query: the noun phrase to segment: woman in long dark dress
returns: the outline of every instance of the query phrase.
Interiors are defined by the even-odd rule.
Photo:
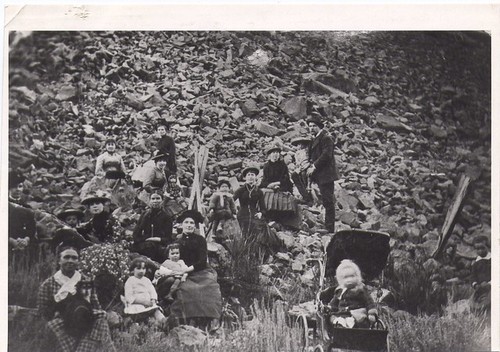
[[[296,229],[300,228],[302,221],[297,201],[292,195],[293,189],[293,185],[290,179],[288,167],[280,157],[281,148],[277,146],[271,146],[265,151],[268,159],[263,168],[263,177],[259,187],[263,189],[264,195],[264,202],[268,220],[273,220],[279,223]]]
[[[256,183],[256,178],[259,173],[259,169],[255,167],[247,167],[242,172],[242,176],[245,180],[245,184],[235,191],[233,198],[240,201],[240,206],[237,214],[237,218],[244,237],[246,237],[251,233],[256,222],[255,219],[261,219],[265,210],[264,195],[262,191]]]
[[[222,308],[222,302],[220,288],[217,282],[217,273],[208,265],[207,258],[207,243],[204,237],[196,233],[196,230],[203,221],[203,217],[199,212],[192,210],[187,210],[178,217],[177,221],[182,224],[182,233],[178,241],[180,248],[180,257],[189,268],[175,273],[179,275],[188,274],[186,281],[180,284],[176,293],[174,301],[170,307],[171,313],[169,317],[170,326],[178,325],[183,323],[193,325],[204,328],[208,327],[212,321],[220,319]],[[170,287],[166,287],[162,279],[160,279],[157,288],[160,299],[169,292]]]

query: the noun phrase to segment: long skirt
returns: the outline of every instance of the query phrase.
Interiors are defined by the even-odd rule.
[[[186,281],[180,284],[177,291],[175,299],[171,306],[171,314],[178,319],[186,320],[192,318],[202,318],[219,319],[222,311],[222,301],[220,288],[217,282],[217,273],[212,268],[208,268],[195,272],[189,273]]]
[[[295,229],[300,229],[302,221],[302,215],[296,199],[292,195],[282,192],[276,192],[271,190],[263,189],[265,205],[267,210],[266,217],[283,225],[291,227]]]

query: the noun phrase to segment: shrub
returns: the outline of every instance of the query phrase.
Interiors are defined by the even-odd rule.
[[[384,320],[387,322],[389,331],[389,342],[391,347],[391,351],[396,351],[406,352],[410,351],[441,352],[446,351],[463,352],[483,350],[490,350],[490,334],[489,317],[484,314],[476,314],[464,312],[459,314],[447,314],[443,316],[433,315],[418,315],[402,314],[384,315]]]

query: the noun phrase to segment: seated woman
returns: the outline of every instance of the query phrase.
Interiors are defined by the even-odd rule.
[[[103,154],[99,155],[96,161],[95,176],[104,176],[108,179],[120,179],[125,177],[126,168],[122,158],[116,151],[116,142],[114,138],[111,137],[106,140],[105,145],[106,150]]]
[[[182,233],[178,241],[180,252],[180,257],[189,268],[183,270],[179,270],[179,275],[189,274],[185,282],[180,284],[177,291],[176,297],[170,308],[171,312],[169,319],[171,326],[181,323],[185,323],[203,328],[209,327],[213,320],[220,319],[222,308],[222,299],[219,285],[217,282],[217,273],[207,264],[207,243],[205,238],[195,232],[204,219],[199,212],[192,210],[187,210],[178,217],[178,221],[182,227]],[[161,278],[158,283],[158,292],[160,297],[163,298],[168,295],[170,287],[165,287],[163,280],[167,278]]]
[[[301,220],[299,209],[296,199],[291,195],[293,190],[293,185],[290,179],[288,167],[280,157],[281,148],[277,146],[272,146],[266,150],[268,160],[263,169],[263,176],[260,185],[264,192],[264,202],[267,212],[267,218],[296,229],[300,228]]]
[[[353,261],[346,259],[341,261],[336,270],[336,279],[339,285],[334,289],[333,297],[328,304],[332,312],[330,319],[330,323],[334,326],[347,328],[360,327],[369,327],[370,322],[376,322],[377,309],[374,302],[363,283],[360,269]]]
[[[156,190],[150,194],[149,209],[146,209],[141,215],[133,232],[134,243],[132,249],[133,251],[146,256],[157,262],[162,262],[165,258],[165,250],[167,246],[175,241],[175,239],[172,234],[173,224],[172,218],[168,215],[162,207],[163,197],[163,192]]]
[[[121,228],[118,222],[109,211],[105,210],[104,206],[109,200],[109,198],[96,194],[90,195],[82,201],[82,204],[87,205],[92,217],[88,222],[82,224],[77,230],[85,239],[94,243],[113,243],[120,242],[122,238]]]
[[[143,188],[151,187],[156,188],[161,188],[163,189],[167,182],[167,178],[168,176],[166,167],[168,158],[168,156],[164,154],[157,153],[152,159],[155,163],[155,167],[150,169],[148,175],[145,176],[143,182]]]
[[[110,337],[109,328],[106,318],[106,313],[102,310],[96,295],[88,285],[82,285],[85,279],[78,270],[79,254],[77,250],[71,247],[62,247],[58,254],[58,263],[59,269],[55,274],[44,281],[39,290],[37,304],[39,313],[48,321],[48,326],[57,338],[58,350],[66,352],[81,351],[95,351],[105,347],[103,342],[107,341],[110,345],[108,350],[114,350]]]
[[[167,162],[166,166],[168,174],[177,174],[176,155],[176,147],[175,142],[171,135],[169,135],[170,125],[165,121],[161,121],[157,126],[157,131],[159,138],[157,146],[157,149],[159,153],[167,156]]]

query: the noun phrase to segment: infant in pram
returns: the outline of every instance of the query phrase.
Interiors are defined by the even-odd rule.
[[[377,311],[375,304],[362,281],[361,271],[357,265],[351,260],[346,259],[341,261],[336,270],[336,277],[338,284],[336,288],[327,290],[324,292],[322,300],[331,295],[333,289],[333,298],[330,299],[327,308],[331,311],[330,322],[334,327],[354,328],[368,328],[370,324],[376,321]]]

